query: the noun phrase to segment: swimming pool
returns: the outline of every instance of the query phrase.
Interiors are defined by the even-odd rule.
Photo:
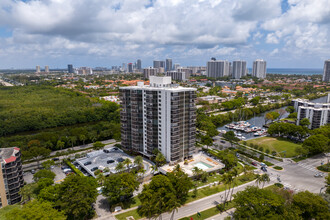
[[[194,164],[194,167],[198,167],[200,169],[204,170],[214,167],[206,163],[202,162],[197,162],[199,163]]]

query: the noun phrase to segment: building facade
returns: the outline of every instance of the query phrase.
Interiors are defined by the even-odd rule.
[[[266,61],[259,59],[257,59],[257,60],[253,62],[252,76],[263,79],[266,78]]]
[[[156,148],[162,152],[168,162],[174,162],[183,160],[191,157],[195,152],[196,120],[196,109],[195,105],[196,93],[196,88],[173,87],[171,83],[171,77],[162,77],[150,76],[150,86],[144,85],[141,81],[137,86],[123,87],[120,88],[120,98],[122,102],[121,121],[122,147],[126,150],[142,153],[147,156],[151,156]]]
[[[310,121],[310,125],[307,127],[310,129],[315,129],[327,124],[330,123],[330,103],[314,103],[307,101],[309,100],[301,99],[294,99],[296,100],[292,100],[292,104],[297,112],[297,125],[299,125],[301,120],[305,118],[306,118]],[[330,94],[328,94],[329,98]]]
[[[165,61],[153,61],[153,68],[164,68],[165,70]]]
[[[328,60],[326,60],[324,64],[324,71],[322,80],[325,82],[330,82],[330,59]]]
[[[128,63],[128,71],[129,73],[133,73],[133,63]]]
[[[182,71],[168,71],[167,73],[166,71],[166,76],[170,76],[172,80],[181,81],[187,81],[190,77],[190,71],[180,72]]]
[[[36,73],[40,73],[41,71],[40,70],[40,66],[36,66]]]
[[[212,60],[207,62],[207,76],[209,77],[218,78],[222,77],[229,76],[230,72],[230,64],[228,61],[220,60],[214,60],[214,59]]]
[[[139,58],[136,63],[136,67],[139,72],[143,71],[142,70],[142,62]]]
[[[20,149],[15,147],[13,148],[0,148],[0,161],[1,165],[0,174],[0,207],[6,207],[4,206],[15,204],[21,201],[21,196],[19,193],[20,189],[24,186],[23,172],[22,168],[21,157]]]
[[[144,77],[145,79],[149,79],[150,76],[154,76],[158,74],[159,70],[160,69],[156,68],[158,69],[150,67],[148,68],[144,68],[143,71]]]
[[[169,71],[173,70],[173,68],[172,59],[166,59],[166,66],[165,71]]]
[[[246,61],[233,61],[232,74],[232,78],[235,79],[240,79],[241,77],[246,76]]]
[[[49,66],[45,66],[45,72],[48,73],[49,73]]]
[[[72,64],[68,64],[68,73],[74,73],[73,65]]]

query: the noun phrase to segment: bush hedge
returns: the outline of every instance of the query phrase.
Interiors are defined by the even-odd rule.
[[[279,170],[283,170],[283,168],[279,166],[276,166],[272,168],[275,168],[273,169]]]
[[[78,175],[84,177],[84,174],[78,169],[69,161],[67,160],[62,160]]]

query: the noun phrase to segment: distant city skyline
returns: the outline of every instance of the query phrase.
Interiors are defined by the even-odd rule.
[[[0,69],[11,69],[34,68],[38,65],[42,67],[47,65],[50,69],[57,68],[64,68],[69,64],[76,66],[104,67],[118,66],[124,63],[134,63],[141,58],[143,67],[152,66],[154,60],[165,60],[169,58],[183,66],[205,66],[210,57],[215,57],[219,60],[246,60],[248,68],[252,67],[253,61],[257,59],[267,60],[267,68],[323,68],[325,60],[330,59],[330,14],[327,6],[330,5],[330,0],[271,0],[224,0],[220,1],[212,0],[197,1],[185,0],[178,1],[172,0],[132,0],[112,1],[82,0],[78,1],[68,0],[49,0],[45,1],[29,0],[8,0],[0,2]]]

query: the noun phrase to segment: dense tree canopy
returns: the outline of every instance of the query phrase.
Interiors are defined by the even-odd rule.
[[[41,220],[63,220],[67,219],[63,212],[61,212],[53,208],[51,203],[34,200],[26,204],[22,209],[18,208],[13,209],[9,212],[6,215],[6,219],[9,220],[32,220],[36,219]]]
[[[329,138],[328,138],[321,134],[316,134],[318,135],[313,135],[306,139],[303,143],[303,147],[307,149],[311,154],[315,154],[324,152],[328,152],[330,147],[329,144]]]
[[[8,87],[0,88],[0,100],[7,100],[0,103],[0,136],[11,134],[23,131],[38,130],[54,127],[72,125],[79,123],[98,121],[107,119],[111,121],[115,113],[120,107],[116,104],[111,102],[99,101],[98,106],[89,99],[85,97],[80,93],[61,88],[55,88],[47,86],[26,86],[22,87]]]
[[[82,177],[78,175],[69,175],[60,185],[58,191],[58,196],[57,205],[65,212],[69,219],[84,219],[93,216],[94,212],[92,205],[96,200],[98,193],[96,189],[97,187],[97,183],[95,179],[91,177]]]
[[[108,200],[111,206],[116,204],[120,202],[124,202],[127,201],[132,198],[133,194],[134,191],[138,188],[139,184],[139,183],[136,179],[135,175],[131,173],[124,173],[120,174],[114,174],[105,178],[104,187],[102,193]]]

